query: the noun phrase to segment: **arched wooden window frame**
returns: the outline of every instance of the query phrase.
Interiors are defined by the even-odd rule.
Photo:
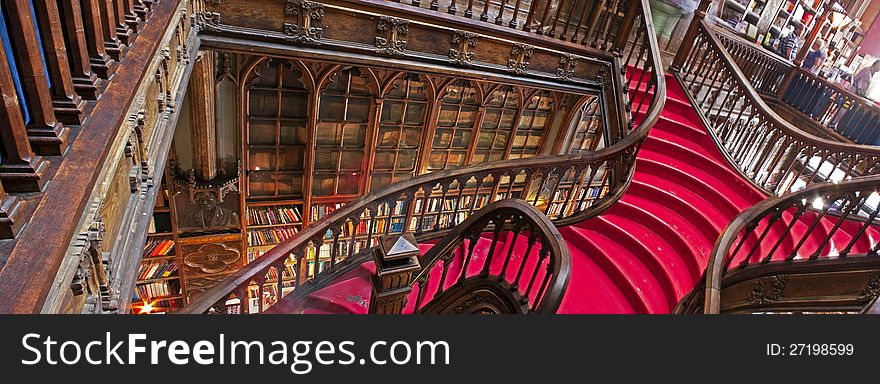
[[[577,134],[577,126],[581,117],[581,109],[594,100],[597,105],[598,111],[596,117],[600,120],[598,129],[601,140],[607,140],[605,129],[603,102],[600,95],[583,95],[569,112],[564,121],[564,128],[566,135],[564,140],[557,140],[557,148],[554,150],[559,154],[571,154],[573,143]],[[591,145],[591,150],[594,150],[598,140]]]
[[[443,105],[443,99],[446,95],[448,86],[459,80],[469,82],[471,86],[475,91],[476,113],[473,130],[463,164],[469,164],[473,151],[475,141],[479,132],[479,128],[482,123],[482,117],[485,111],[485,90],[481,83],[474,80],[463,78],[436,77],[432,79],[436,87],[436,95],[428,122],[428,127],[425,139],[422,144],[421,159],[419,167],[419,175],[428,172],[428,166],[431,152],[433,149],[433,139],[438,127],[440,111]]]
[[[365,67],[358,67],[339,65],[334,65],[323,72],[317,80],[318,85],[312,95],[314,101],[312,103],[314,114],[310,120],[312,123],[310,141],[310,162],[309,183],[307,195],[312,196],[312,200],[325,200],[332,201],[353,199],[364,194],[367,184],[368,167],[372,161],[373,151],[370,150],[378,127],[378,120],[379,104],[377,100],[381,92],[377,76],[372,69]],[[366,81],[366,85],[370,92],[370,100],[369,111],[366,126],[364,150],[357,193],[350,195],[341,195],[335,194],[327,196],[314,196],[311,186],[315,172],[315,165],[314,154],[317,149],[316,142],[320,102],[321,95],[329,85],[332,77],[337,72],[349,69],[356,69],[360,71],[362,76]],[[304,194],[306,188],[304,183]]]
[[[555,122],[556,115],[555,111],[562,107],[562,98],[559,92],[546,89],[536,88],[527,88],[523,90],[523,96],[521,100],[521,106],[517,120],[505,153],[505,159],[509,159],[511,154],[517,133],[519,132],[523,116],[527,109],[528,104],[532,98],[543,93],[548,94],[552,101],[552,105],[551,112],[548,117],[543,126],[544,135],[542,135],[533,157],[540,156],[548,139],[548,135]]]
[[[308,102],[306,114],[306,142],[304,146],[304,151],[302,185],[302,195],[304,200],[308,200],[310,193],[306,193],[310,187],[310,159],[313,146],[314,119],[313,117],[316,112],[315,104],[315,81],[313,72],[299,60],[261,56],[253,58],[244,65],[239,76],[242,80],[239,84],[239,122],[241,135],[239,149],[242,162],[242,168],[246,176],[240,179],[240,188],[243,198],[249,198],[251,194],[249,186],[250,179],[249,148],[248,123],[250,102],[248,92],[258,75],[258,68],[262,65],[268,67],[268,63],[272,60],[276,60],[290,63],[297,69],[301,71],[302,76],[299,80],[308,94]],[[276,184],[275,196],[278,196]],[[274,196],[264,196],[268,199]]]
[[[381,90],[380,97],[376,99],[379,106],[376,117],[377,122],[372,142],[378,144],[380,127],[382,123],[381,118],[386,100],[388,96],[394,89],[394,82],[407,76],[411,75],[415,75],[426,85],[425,92],[427,106],[418,147],[416,151],[416,156],[413,171],[413,177],[424,172],[422,168],[423,158],[428,155],[425,151],[425,146],[430,144],[433,133],[431,129],[432,121],[437,117],[434,110],[438,102],[438,89],[434,82],[434,79],[424,74],[403,71],[397,73],[386,81]],[[370,159],[366,177],[366,186],[365,191],[371,191],[371,185],[374,173],[375,155],[375,151],[370,151]]]
[[[477,164],[474,160],[474,156],[477,152],[478,148],[479,138],[483,133],[483,128],[486,115],[490,107],[489,104],[494,93],[508,87],[517,95],[516,110],[513,118],[513,122],[509,132],[509,136],[502,153],[501,160],[508,158],[511,149],[512,141],[519,124],[524,106],[524,89],[518,86],[507,84],[488,84],[486,87],[478,118],[479,124],[476,128],[471,147],[468,153],[468,158],[466,164]],[[498,137],[498,131],[496,126],[493,142]],[[490,145],[489,153],[498,150]],[[506,107],[501,106],[502,110]]]

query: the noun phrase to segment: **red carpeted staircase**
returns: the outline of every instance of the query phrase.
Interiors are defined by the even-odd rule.
[[[678,301],[692,289],[705,269],[713,245],[723,229],[739,213],[768,196],[747,182],[728,163],[692,108],[677,81],[667,76],[667,100],[660,119],[653,128],[639,152],[633,181],[622,199],[598,217],[560,229],[571,253],[572,269],[569,284],[558,313],[670,313]],[[267,311],[277,313],[366,313],[371,290],[370,279],[374,266],[366,263],[304,299],[292,300],[284,299]],[[822,256],[832,256],[850,241],[849,235],[858,230],[858,223],[845,223],[822,252]],[[489,238],[480,240],[468,270],[468,276],[478,273],[488,250]],[[853,249],[852,254],[864,253],[880,240],[880,231],[873,227]],[[814,252],[828,231],[814,231],[798,253],[804,257]],[[807,212],[792,229],[798,240],[816,217]],[[454,284],[462,265],[453,264],[444,284],[445,288]],[[438,273],[431,273],[428,298],[436,292],[441,278]],[[776,253],[782,258],[794,249],[794,241],[785,241]],[[507,254],[512,239],[508,237],[502,246],[497,246],[496,255]],[[513,253],[521,257],[525,250],[525,241],[517,241]],[[412,313],[418,289],[414,289],[405,313]],[[831,229],[836,222],[832,219],[823,219],[819,228]],[[503,257],[494,257],[492,270],[501,270]],[[515,277],[517,263],[512,261],[505,272]],[[791,215],[782,217],[787,224]],[[423,253],[431,245],[422,245]],[[776,242],[766,241],[771,247]]]

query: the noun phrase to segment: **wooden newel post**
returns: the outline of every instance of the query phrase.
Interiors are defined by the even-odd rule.
[[[704,20],[713,1],[711,0],[702,0],[697,8],[683,40],[670,67],[671,71],[677,71],[681,69],[687,59],[688,55],[692,49],[699,31],[699,26]]]
[[[407,233],[400,235],[390,235],[380,238],[379,247],[374,248],[374,260],[376,267],[376,272],[372,277],[372,292],[370,300],[369,313],[374,314],[400,314],[407,302],[407,298],[411,291],[413,275],[421,268],[419,261],[420,251],[413,234]]]

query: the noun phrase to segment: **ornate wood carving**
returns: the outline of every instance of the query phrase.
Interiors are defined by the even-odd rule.
[[[577,56],[570,54],[565,54],[560,57],[559,62],[559,66],[556,71],[556,77],[563,81],[567,81],[571,80],[573,76],[578,65],[579,59]]]
[[[456,65],[468,66],[473,64],[475,59],[475,52],[473,52],[477,44],[477,36],[475,33],[464,31],[454,31],[451,40],[452,47],[448,51],[449,62]]]
[[[217,12],[212,12],[204,11],[202,12],[198,12],[192,22],[202,31],[215,32],[220,32],[220,14]]]
[[[534,51],[534,47],[526,44],[519,43],[512,46],[507,66],[510,71],[517,74],[524,74],[528,69],[530,60]]]
[[[771,303],[777,301],[782,297],[783,291],[788,283],[788,278],[784,275],[775,275],[759,280],[756,286],[747,297],[747,299],[751,304],[760,305]]]
[[[377,36],[375,39],[376,53],[385,54],[393,56],[403,56],[407,43],[407,36],[409,28],[409,22],[406,20],[389,16],[381,16],[378,21],[377,30],[384,33],[384,36]]]
[[[238,268],[241,261],[241,251],[224,243],[210,243],[199,246],[197,250],[184,256],[184,263],[187,268],[187,274],[216,274],[231,271]]]
[[[876,299],[880,296],[880,274],[874,274],[871,279],[866,285],[859,296],[860,300],[870,302]]]
[[[320,45],[323,33],[323,28],[315,25],[322,20],[324,16],[324,5],[320,3],[307,0],[288,0],[285,6],[285,15],[296,18],[296,23],[284,23],[283,30],[287,41],[298,44],[307,45]]]

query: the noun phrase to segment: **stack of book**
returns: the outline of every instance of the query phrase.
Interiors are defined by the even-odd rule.
[[[167,260],[169,261],[161,262],[145,263],[140,266],[138,277],[138,280],[148,280],[168,277],[176,274],[178,267],[176,260]]]
[[[174,240],[169,239],[163,240],[154,238],[150,238],[145,244],[143,254],[143,258],[164,256],[173,255],[172,251],[175,244]]]
[[[268,225],[291,224],[302,223],[302,218],[297,207],[291,206],[278,206],[276,207],[255,207],[247,209],[247,221],[248,225]]]

